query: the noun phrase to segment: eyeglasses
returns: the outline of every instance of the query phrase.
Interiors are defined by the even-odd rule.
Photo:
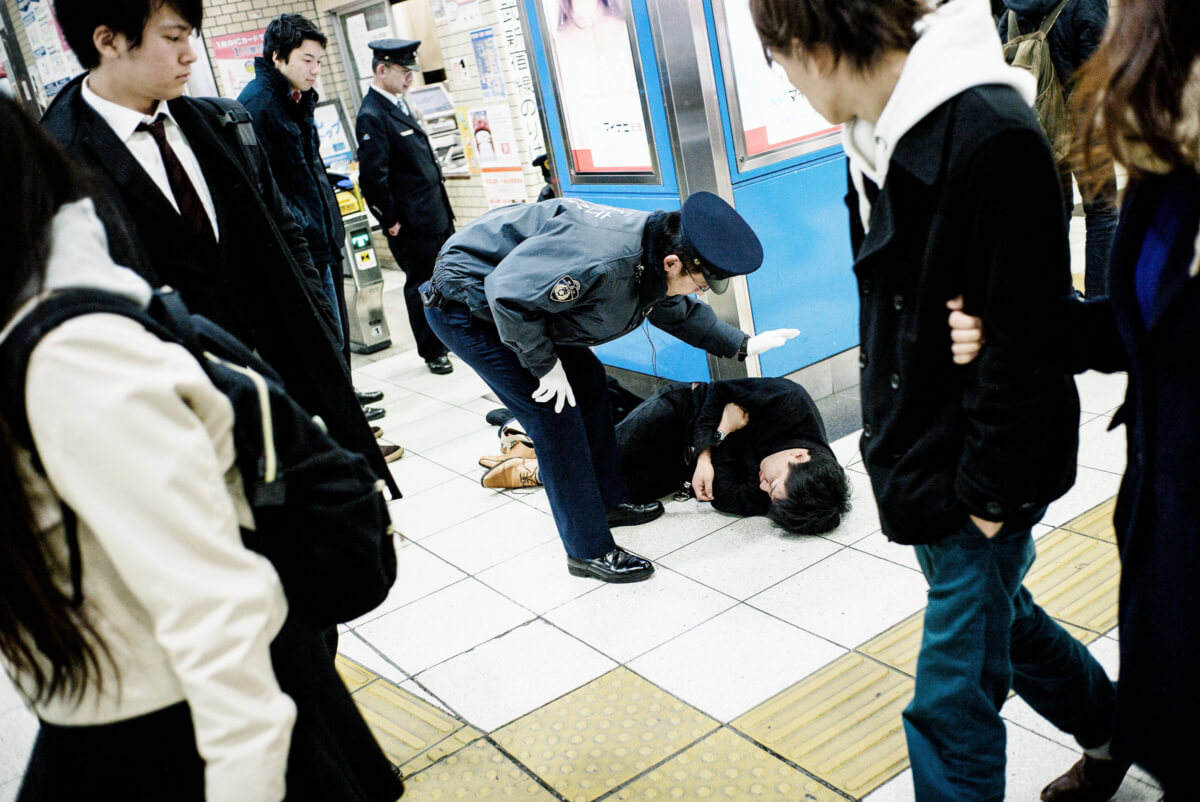
[[[704,278],[702,273],[692,271],[684,266],[685,271],[692,280],[699,292],[709,292],[709,287],[707,282]]]

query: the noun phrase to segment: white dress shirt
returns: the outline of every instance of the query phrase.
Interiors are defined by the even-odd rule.
[[[174,119],[166,102],[160,101],[149,116],[101,97],[89,88],[89,82],[86,78],[81,86],[83,99],[100,115],[124,144],[174,208],[179,211],[158,146],[150,133],[137,131],[137,126],[142,123],[152,124],[159,113],[165,114],[164,129],[168,143],[177,156],[200,198],[202,206],[211,224],[214,235],[219,240],[219,230],[212,196],[195,155],[178,124]]]
[[[399,105],[402,111],[411,116],[411,112],[402,95],[394,95],[372,84],[371,90],[375,91],[388,100],[391,105]]]

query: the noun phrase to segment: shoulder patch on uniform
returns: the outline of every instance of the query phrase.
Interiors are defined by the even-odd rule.
[[[553,302],[566,303],[576,300],[579,296],[581,287],[580,283],[568,275],[566,275],[557,281],[550,290],[550,297]]]

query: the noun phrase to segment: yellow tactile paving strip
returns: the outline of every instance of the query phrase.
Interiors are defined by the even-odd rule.
[[[852,651],[734,721],[730,725],[804,769],[854,797],[860,797],[905,768],[907,759],[900,714],[912,695],[913,679]]]
[[[657,768],[651,770],[615,794],[615,799],[625,801],[691,800],[714,799],[809,800],[813,802],[845,802],[843,797],[730,730],[723,727]]]
[[[920,611],[733,721],[727,728],[622,666],[487,736],[348,659],[338,657],[338,669],[388,756],[404,769],[408,800],[491,799],[592,801],[600,798],[622,800],[696,800],[704,798],[831,801],[862,798],[908,767],[900,713],[911,696],[924,612]],[[1112,529],[1113,502],[1109,500],[1038,539],[1038,558],[1025,582],[1040,605],[1078,639],[1088,644],[1115,626],[1119,562]]]
[[[570,802],[589,802],[623,784],[719,728],[719,723],[626,669],[622,666],[493,733],[494,741]]]

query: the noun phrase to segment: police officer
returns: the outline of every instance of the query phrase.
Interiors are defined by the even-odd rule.
[[[428,327],[421,305],[418,287],[430,278],[438,251],[453,231],[454,216],[443,184],[440,166],[428,139],[403,96],[416,75],[419,41],[390,38],[368,42],[373,52],[373,82],[362,102],[356,122],[361,189],[371,211],[386,232],[391,253],[406,276],[404,292],[409,321],[419,353],[432,373],[445,374],[453,371],[446,347]]]
[[[596,205],[569,198],[506,207],[486,214],[451,237],[438,258],[431,283],[423,287],[427,317],[433,330],[488,383],[537,444],[540,472],[572,574],[618,583],[645,580],[654,572],[652,563],[615,545],[610,527],[644,523],[663,513],[661,503],[631,505],[609,411],[604,369],[588,346],[613,340],[639,327],[644,319],[690,344],[720,356],[745,358],[782,344],[799,331],[784,328],[751,337],[717,318],[711,308],[690,296],[703,291],[725,292],[730,278],[759,268],[764,254],[756,236],[731,207],[712,193],[700,192],[689,197],[679,212],[643,212]]]

